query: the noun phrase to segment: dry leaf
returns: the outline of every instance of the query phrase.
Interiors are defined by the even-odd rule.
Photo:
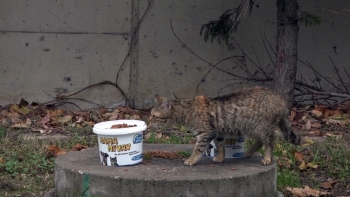
[[[291,121],[295,118],[296,114],[296,107],[294,107],[291,111],[290,118],[289,116],[290,120]]]
[[[13,128],[30,128],[30,126],[24,123],[18,123],[11,126]]]
[[[48,109],[47,112],[46,116],[42,118],[41,122],[40,122],[44,129],[48,129],[49,127],[46,125],[50,120],[51,115],[50,117],[50,112]]]
[[[11,106],[13,110],[19,113],[24,115],[28,114],[31,110],[25,107],[21,107],[21,108],[17,105],[15,104]]]
[[[308,120],[305,125],[305,129],[307,130],[311,130],[311,122],[312,121]]]
[[[297,153],[294,153],[294,158],[295,156],[296,161],[301,162],[305,159],[303,159],[303,154],[299,152],[295,152]]]
[[[310,127],[315,128],[319,128],[323,126],[319,123],[317,122],[310,125],[312,126]]]
[[[302,144],[303,147],[308,146],[315,143],[314,142],[312,139],[308,138],[304,138]]]
[[[157,139],[161,139],[163,135],[161,132],[156,132],[155,138]]]
[[[117,113],[113,114],[112,115],[109,119],[110,120],[117,120],[119,116],[119,114]]]
[[[74,123],[79,123],[84,122],[84,118],[81,116],[80,115],[79,117],[75,119],[79,119]]]
[[[54,145],[52,145],[48,147],[48,152],[46,154],[47,159],[48,157],[52,157],[52,156],[56,157],[60,155],[64,154],[67,152],[63,149],[60,149],[60,148]]]
[[[343,113],[341,111],[336,109],[337,110],[331,110],[329,115],[333,116],[335,115],[338,116],[336,115],[340,115]]]
[[[300,197],[305,197],[309,196],[318,197],[322,195],[328,195],[332,193],[328,192],[325,192],[313,189],[307,186],[303,187],[305,188],[296,188],[286,187],[286,190],[290,191],[293,195]]]
[[[305,161],[301,161],[303,162],[299,165],[299,169],[301,170],[305,170],[307,167],[305,163]]]
[[[337,182],[338,181],[327,181],[329,182],[324,182],[320,184],[320,187],[324,189],[328,189],[326,190],[331,189],[332,189]]]
[[[322,112],[318,110],[315,110],[315,109],[311,111],[311,114],[317,118],[321,117],[322,116]]]
[[[151,136],[151,132],[147,132],[149,133],[143,135],[145,140],[147,141],[150,137]]]
[[[57,156],[65,154],[67,152],[65,150],[62,150],[58,151],[55,155],[56,158]]]
[[[309,132],[310,135],[314,135],[321,136],[322,134],[322,132],[318,130],[313,130]]]
[[[25,122],[25,124],[28,124],[26,125],[31,126],[32,122],[31,119],[27,118]]]
[[[66,115],[62,117],[60,117],[56,120],[60,123],[64,123],[63,124],[71,121],[73,117],[72,115]]]
[[[287,168],[291,168],[290,167],[292,163],[293,162],[289,159],[285,157],[283,157],[279,159],[277,163],[278,163],[279,167]]]
[[[75,151],[80,151],[84,149],[87,149],[88,147],[89,146],[78,144],[77,144],[70,150]]]
[[[319,166],[314,164],[310,162],[306,164],[307,167],[317,169],[318,167]]]
[[[330,114],[330,110],[327,108],[326,108],[323,114],[323,116],[326,120],[328,118]]]
[[[139,115],[135,114],[131,116],[130,115],[130,119],[135,120],[140,120],[141,119]]]
[[[4,161],[3,157],[0,157],[0,163],[4,163]]]

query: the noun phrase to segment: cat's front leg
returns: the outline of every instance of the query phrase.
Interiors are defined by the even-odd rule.
[[[198,160],[202,157],[203,153],[206,149],[210,143],[211,141],[216,135],[214,132],[203,132],[197,135],[197,141],[194,149],[189,159],[185,160],[184,164],[187,165],[191,166],[196,164]]]
[[[214,143],[218,153],[213,159],[214,162],[222,162],[224,160],[225,156],[224,138],[225,137],[218,137],[214,139]]]

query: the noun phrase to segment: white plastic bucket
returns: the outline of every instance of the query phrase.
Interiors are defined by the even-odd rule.
[[[243,157],[244,149],[245,138],[242,136],[226,136],[224,140],[225,154],[225,158],[241,158]],[[209,146],[204,153],[206,156],[213,157],[217,155],[217,149],[213,140],[210,144]]]
[[[144,121],[134,120],[117,120],[111,121],[102,122],[95,124],[93,128],[93,132],[98,135],[99,152],[100,160],[102,165],[113,166],[117,166],[134,165],[142,162],[143,140],[143,131],[146,131],[147,126]],[[138,126],[123,128],[115,128],[111,129],[112,126],[118,124],[124,124],[131,125],[136,125]]]

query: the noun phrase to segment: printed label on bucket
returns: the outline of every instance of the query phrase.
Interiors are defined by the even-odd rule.
[[[116,166],[133,165],[142,162],[142,144],[143,134],[132,134],[130,135],[110,136],[106,136],[100,135],[98,136],[100,155],[102,165],[112,166]]]
[[[240,158],[243,156],[244,150],[244,145],[245,139],[243,136],[239,136],[237,137],[225,137],[224,141],[225,151],[225,158]],[[207,156],[212,157],[216,156],[218,152],[214,142],[212,140],[209,146],[206,150],[204,154]]]

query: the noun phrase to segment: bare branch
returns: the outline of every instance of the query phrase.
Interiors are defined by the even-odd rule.
[[[347,93],[349,93],[349,92],[344,83],[342,79],[339,74],[339,72],[331,57],[329,56],[328,56],[331,61],[333,65],[337,75],[344,88],[346,89]]]
[[[350,17],[338,12],[331,10],[323,8],[322,9],[327,11],[333,13],[337,14],[345,18],[346,18],[350,19]],[[346,11],[348,10],[343,9]]]
[[[131,50],[133,47],[135,40],[135,38],[137,34],[139,31],[140,26],[146,15],[149,11],[153,2],[153,0],[149,0],[148,5],[144,13],[141,18],[137,24],[137,25],[132,35],[130,44],[127,55],[125,57],[121,65],[118,70],[115,84],[118,84],[119,75],[121,70],[127,59],[130,55]],[[123,92],[124,96],[125,96],[124,90]]]

